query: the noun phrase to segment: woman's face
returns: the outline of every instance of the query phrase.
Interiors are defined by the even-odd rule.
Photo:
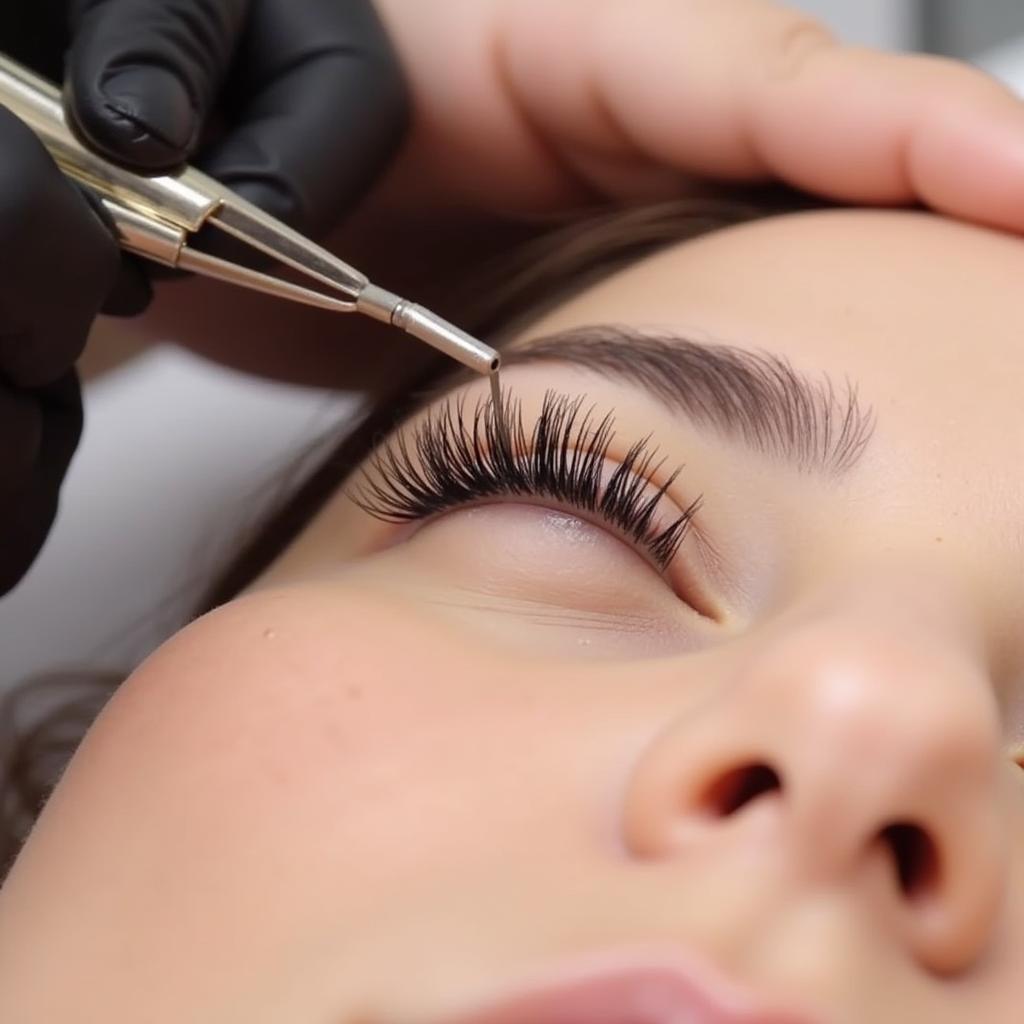
[[[486,452],[462,451],[463,493],[453,497],[452,442],[469,430],[485,381],[463,388],[465,427],[430,410],[411,424],[430,451],[394,459],[424,494],[375,469],[360,483],[363,501],[434,518],[398,526],[380,521],[340,493],[254,591],[192,625],[161,648],[122,688],[75,757],[0,898],[0,1018],[27,1024],[73,1019],[114,1024],[443,1024],[524,991],[553,991],[582,976],[594,984],[588,1008],[514,1004],[486,1024],[566,1024],[1018,1022],[1024,1000],[1024,778],[1013,751],[1024,739],[1024,410],[1024,248],[1019,241],[912,213],[818,212],[745,225],[675,247],[622,272],[562,306],[517,341],[502,382],[521,406],[511,442],[522,494],[502,496]],[[693,985],[758,1012],[702,1016],[691,1003]],[[628,477],[607,497],[622,463],[648,483],[630,491]],[[489,465],[493,493],[474,500]],[[615,422],[596,442],[592,432],[608,413]]]

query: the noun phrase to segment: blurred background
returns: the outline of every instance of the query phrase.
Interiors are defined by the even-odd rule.
[[[843,38],[867,45],[921,50],[965,58],[973,58],[1016,37],[1024,35],[1024,4],[1019,0],[797,0],[789,5],[813,13],[829,23]]]
[[[282,477],[312,442],[352,416],[359,400],[356,395],[320,392],[259,381],[216,367],[167,344],[154,344],[143,351],[122,352],[110,324],[99,324],[86,359],[86,430],[66,485],[56,529],[30,575],[14,593],[0,601],[0,691],[39,673],[60,669],[127,669],[186,618],[205,580],[238,543],[238,535],[280,491]],[[847,41],[888,49],[914,49],[966,58],[991,71],[1024,94],[1024,0],[791,0],[791,5],[819,16]]]

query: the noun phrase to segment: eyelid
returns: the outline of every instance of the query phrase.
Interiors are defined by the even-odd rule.
[[[685,603],[698,615],[713,622],[720,622],[720,612],[695,581],[699,574],[693,559],[687,558],[680,550],[667,567],[659,566],[645,546],[638,543],[614,523],[594,512],[546,496],[514,495],[505,494],[472,501],[440,511],[428,518],[411,523],[406,523],[396,538],[396,542],[410,538],[420,531],[443,517],[492,505],[525,504],[571,516],[605,532],[630,549]],[[675,519],[685,511],[667,494],[663,499],[676,510],[677,515],[669,514],[661,517],[663,521]],[[686,563],[684,567],[679,566],[681,561]]]

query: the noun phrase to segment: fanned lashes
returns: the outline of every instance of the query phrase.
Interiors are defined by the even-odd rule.
[[[606,462],[614,437],[614,419],[610,413],[595,421],[594,408],[583,409],[583,399],[547,392],[540,414],[527,437],[520,401],[506,398],[502,424],[490,398],[481,399],[467,418],[464,399],[446,401],[411,433],[400,432],[375,453],[352,498],[365,512],[384,521],[402,523],[416,521],[491,498],[517,496],[546,497],[601,518],[642,548],[662,572],[677,553],[699,505],[699,498],[669,525],[659,530],[654,520],[659,503],[681,472],[677,468],[660,487],[650,493],[650,481],[664,465],[647,437],[633,445],[609,475]]]

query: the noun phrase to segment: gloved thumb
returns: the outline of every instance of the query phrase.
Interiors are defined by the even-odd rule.
[[[245,22],[249,0],[75,0],[72,18],[72,44],[67,58],[65,103],[69,117],[89,145],[119,164],[147,174],[166,173],[185,164],[198,143],[207,114],[211,110]]]

